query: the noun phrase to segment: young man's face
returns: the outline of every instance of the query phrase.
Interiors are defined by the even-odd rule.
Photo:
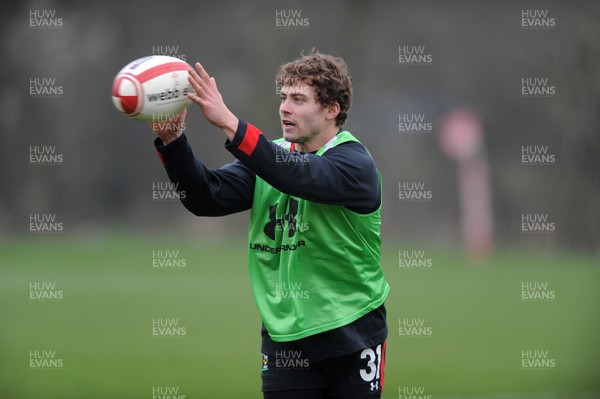
[[[288,141],[301,144],[309,141],[327,128],[332,123],[332,119],[327,114],[327,108],[317,102],[315,88],[305,83],[301,83],[293,86],[283,86],[281,90],[281,102],[279,111],[283,132],[283,138]]]

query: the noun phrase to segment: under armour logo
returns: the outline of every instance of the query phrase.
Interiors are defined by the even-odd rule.
[[[379,389],[378,385],[378,381],[375,381],[370,383],[370,389],[371,391],[375,391]]]
[[[288,223],[288,237],[292,237],[295,235],[297,228],[297,221],[298,205],[299,203],[296,199],[290,198],[288,208],[289,212],[280,218],[276,218],[276,214],[277,204],[269,206],[269,222],[265,225],[263,230],[266,235],[273,240],[275,240],[275,228],[283,229],[286,222]]]

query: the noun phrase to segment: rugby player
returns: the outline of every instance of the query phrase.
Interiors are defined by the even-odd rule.
[[[157,136],[155,146],[170,178],[185,195],[180,197],[183,205],[196,216],[220,216],[250,210],[249,239],[249,273],[254,296],[262,322],[262,391],[265,399],[380,398],[383,389],[387,331],[385,301],[389,291],[380,262],[381,178],[371,155],[355,136],[343,128],[351,106],[352,81],[344,60],[314,51],[281,66],[275,80],[281,94],[279,112],[283,137],[272,142],[254,125],[235,116],[226,106],[215,81],[198,62],[189,73],[189,81],[196,92],[188,96],[200,109],[208,120],[226,136],[225,148],[237,159],[217,169],[210,169],[194,156],[191,146],[181,129],[187,112],[178,114],[176,124],[150,123]]]

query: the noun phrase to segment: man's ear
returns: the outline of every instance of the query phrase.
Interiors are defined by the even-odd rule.
[[[336,102],[326,107],[326,118],[329,119],[335,119],[338,115],[340,112],[341,108],[338,102]]]

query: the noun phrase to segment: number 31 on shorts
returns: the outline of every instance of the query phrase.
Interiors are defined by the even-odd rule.
[[[362,351],[359,358],[367,360],[366,368],[360,369],[360,375],[363,380],[371,384],[371,391],[381,389],[383,392],[384,380],[385,354],[386,347],[386,343],[381,344],[373,348],[367,348]]]

